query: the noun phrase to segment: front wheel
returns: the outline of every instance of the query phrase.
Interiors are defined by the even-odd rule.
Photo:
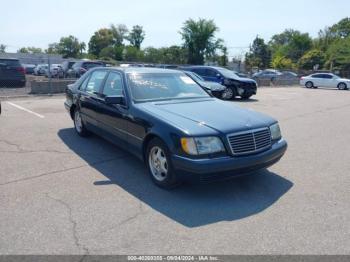
[[[74,123],[75,129],[78,135],[84,137],[88,136],[89,133],[84,124],[81,117],[81,114],[78,108],[76,108],[74,112]]]
[[[344,83],[339,83],[337,87],[338,87],[339,90],[347,90],[348,88],[346,84]]]
[[[234,90],[230,87],[228,87],[222,92],[221,97],[224,100],[229,100],[233,99],[235,95],[233,94],[235,94]]]
[[[146,160],[149,173],[153,182],[158,186],[165,189],[170,189],[174,187],[179,184],[179,182],[176,176],[175,171],[172,166],[169,150],[168,149],[164,142],[157,138],[151,140],[147,147],[146,156]]]

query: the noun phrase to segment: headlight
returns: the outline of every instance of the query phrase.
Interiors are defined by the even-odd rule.
[[[221,140],[217,137],[198,137],[196,138],[181,138],[181,144],[182,148],[187,154],[194,155],[210,154],[213,153],[221,152],[225,151],[225,149]]]
[[[271,126],[270,127],[271,139],[274,140],[279,140],[281,137],[281,131],[278,123],[275,124]]]

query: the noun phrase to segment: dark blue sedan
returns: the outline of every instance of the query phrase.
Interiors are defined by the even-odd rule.
[[[279,126],[276,120],[263,114],[241,108],[229,102],[219,100],[209,94],[183,72],[165,69],[145,68],[94,68],[89,71],[74,84],[67,87],[65,106],[74,122],[76,132],[81,136],[86,136],[91,132],[99,135],[134,154],[146,163],[151,179],[159,186],[165,188],[173,187],[183,180],[198,181],[208,181],[233,177],[268,167],[277,162],[283,155],[287,147],[286,141],[282,138]]]

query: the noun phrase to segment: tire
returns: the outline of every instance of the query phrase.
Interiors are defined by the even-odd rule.
[[[348,88],[346,84],[347,83],[344,83],[342,82],[338,84],[337,88],[340,90],[347,90]]]
[[[232,89],[234,88],[228,87],[222,92],[221,97],[221,99],[226,100],[232,100],[235,96],[235,91]]]
[[[171,189],[179,185],[179,181],[176,175],[176,173],[172,165],[170,155],[169,149],[163,141],[157,138],[154,138],[148,143],[146,151],[146,157],[145,157],[147,168],[153,183],[160,187],[164,189]]]
[[[305,83],[305,87],[308,88],[313,88],[314,87],[313,82],[309,81]]]
[[[86,128],[81,118],[80,110],[77,108],[74,110],[73,119],[75,130],[78,135],[82,137],[85,137],[89,135],[89,131]]]

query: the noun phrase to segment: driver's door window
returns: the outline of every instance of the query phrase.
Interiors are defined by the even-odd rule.
[[[119,73],[115,72],[110,72],[104,85],[103,91],[103,95],[106,96],[124,96],[123,88],[123,84],[122,77]]]

